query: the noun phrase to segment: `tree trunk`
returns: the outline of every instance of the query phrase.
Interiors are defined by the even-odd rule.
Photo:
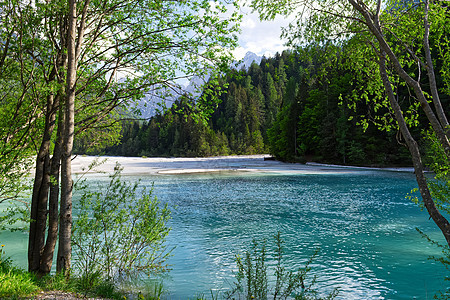
[[[57,272],[62,272],[68,277],[71,265],[71,240],[72,218],[72,193],[73,183],[71,175],[71,161],[74,133],[74,108],[75,98],[76,76],[76,38],[77,21],[76,0],[69,0],[69,6],[68,23],[69,27],[67,37],[67,51],[68,55],[66,97],[65,108],[65,121],[63,139],[63,148],[61,164],[61,190],[60,213],[59,248],[57,258]]]
[[[29,239],[28,252],[28,271],[37,273],[39,272],[41,256],[43,250],[45,238],[45,232],[47,220],[47,212],[48,194],[50,178],[50,142],[55,124],[55,120],[56,116],[54,108],[54,95],[50,94],[47,98],[47,105],[46,118],[43,137],[36,161],[36,166],[32,197],[31,210],[31,215]]]
[[[381,0],[378,3],[378,9],[375,15],[371,13],[366,5],[361,0],[348,0],[355,10],[359,11],[366,22],[366,26],[377,40],[380,48],[380,52],[379,69],[383,84],[401,132],[405,140],[410,153],[412,157],[416,178],[422,198],[422,200],[430,216],[443,234],[450,247],[450,224],[446,218],[439,212],[430,193],[425,175],[420,151],[417,143],[410,133],[402,113],[402,111],[395,97],[386,69],[386,62],[387,57],[397,73],[413,90],[418,100],[441,144],[447,155],[450,156],[450,142],[444,130],[446,120],[442,120],[444,124],[439,121],[429,104],[418,81],[414,80],[403,68],[400,62],[385,39],[379,21],[379,13],[381,6]],[[428,44],[428,28],[429,24],[427,19],[428,11],[426,11],[424,21],[425,31],[424,42],[425,52],[430,51]],[[434,76],[434,70],[429,67],[427,71],[430,81],[435,80]],[[426,53],[427,59],[427,63],[433,65],[429,58],[432,53]],[[435,102],[440,102],[438,98],[433,97],[436,106],[439,112],[439,108]],[[428,5],[426,5],[424,10],[428,10]]]
[[[48,274],[50,273],[53,261],[54,252],[58,235],[58,221],[59,211],[58,207],[59,201],[60,166],[61,158],[64,118],[62,107],[60,105],[59,112],[57,134],[57,139],[51,160],[50,175],[50,190],[48,208],[48,230],[46,243],[41,257],[39,274]],[[55,103],[59,103],[61,95],[58,95]]]

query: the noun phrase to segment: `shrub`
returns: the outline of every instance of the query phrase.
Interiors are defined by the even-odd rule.
[[[152,197],[152,189],[139,191],[139,183],[132,184],[121,181],[121,166],[116,164],[115,172],[110,177],[110,182],[106,187],[95,190],[86,186],[82,187],[83,192],[80,201],[76,207],[79,211],[74,223],[72,239],[75,254],[74,259],[76,268],[81,274],[79,284],[85,288],[93,288],[105,282],[133,275],[148,274],[165,271],[167,267],[165,261],[170,252],[164,244],[166,237],[170,230],[166,223],[170,217],[170,212],[166,205],[162,206],[156,197]]]
[[[267,256],[266,241],[259,243],[254,239],[250,251],[245,252],[244,259],[237,255],[236,260],[238,271],[236,275],[237,282],[234,283],[234,288],[226,294],[226,299],[233,299],[237,296],[238,298],[263,300],[268,299],[295,299],[299,300],[320,299],[334,299],[337,294],[337,290],[335,290],[324,298],[319,297],[317,291],[314,287],[316,282],[316,278],[309,279],[307,275],[311,269],[310,266],[318,251],[311,256],[303,268],[301,268],[296,271],[288,270],[285,266],[283,259],[284,248],[283,247],[283,241],[279,232],[274,236],[275,242],[275,249],[273,255],[276,260],[276,264],[274,272],[275,278],[274,286],[268,279],[268,269],[266,264]]]

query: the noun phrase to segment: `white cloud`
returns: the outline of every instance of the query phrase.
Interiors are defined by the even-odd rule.
[[[254,20],[250,18],[244,18],[244,19],[241,25],[241,28],[245,31],[246,29],[251,30],[255,28],[256,26],[256,24]]]
[[[289,20],[278,16],[274,21],[260,21],[257,13],[251,13],[248,8],[243,8],[244,15],[241,27],[242,32],[238,34],[239,42],[239,46],[233,53],[237,59],[242,59],[247,52],[250,51],[260,55],[273,56],[276,52],[280,52],[287,48],[285,45],[285,41],[280,38],[281,32],[281,28],[285,27],[289,24]]]
[[[237,60],[241,60],[249,50],[244,49],[246,48],[241,47],[237,47],[232,53],[235,59]]]

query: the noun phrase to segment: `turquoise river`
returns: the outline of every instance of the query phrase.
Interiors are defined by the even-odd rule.
[[[428,259],[431,255],[439,256],[440,252],[416,231],[416,227],[427,233],[433,239],[444,241],[436,227],[424,211],[405,197],[416,185],[413,174],[409,173],[368,170],[353,170],[344,173],[310,174],[299,174],[279,173],[275,174],[226,172],[191,175],[124,176],[126,180],[134,181],[139,178],[142,184],[149,186],[154,182],[154,194],[163,202],[167,202],[172,211],[171,230],[167,242],[168,247],[175,247],[169,260],[172,269],[164,278],[167,299],[194,299],[199,295],[217,294],[232,287],[236,270],[235,255],[243,253],[251,244],[252,239],[262,240],[267,237],[270,250],[273,235],[280,231],[284,242],[286,264],[293,269],[299,268],[316,249],[321,249],[313,262],[311,276],[317,276],[317,287],[323,294],[337,288],[339,292],[337,299],[432,299],[436,291],[448,289],[448,285],[443,279],[448,273],[442,265]],[[0,239],[7,253],[20,265],[25,266],[27,238],[25,233],[1,232]],[[106,182],[108,177],[88,176],[90,182]]]

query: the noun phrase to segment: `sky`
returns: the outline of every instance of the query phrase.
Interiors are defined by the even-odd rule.
[[[233,51],[236,59],[242,59],[247,52],[250,51],[255,53],[261,56],[265,55],[266,57],[273,56],[276,52],[280,52],[287,48],[284,45],[284,41],[280,39],[281,29],[282,27],[286,27],[289,23],[284,17],[277,17],[273,22],[265,21],[263,22],[259,21],[258,13],[251,13],[250,8],[241,8],[242,12],[244,13],[243,20],[241,24],[241,32],[238,36],[239,40],[239,47]]]

